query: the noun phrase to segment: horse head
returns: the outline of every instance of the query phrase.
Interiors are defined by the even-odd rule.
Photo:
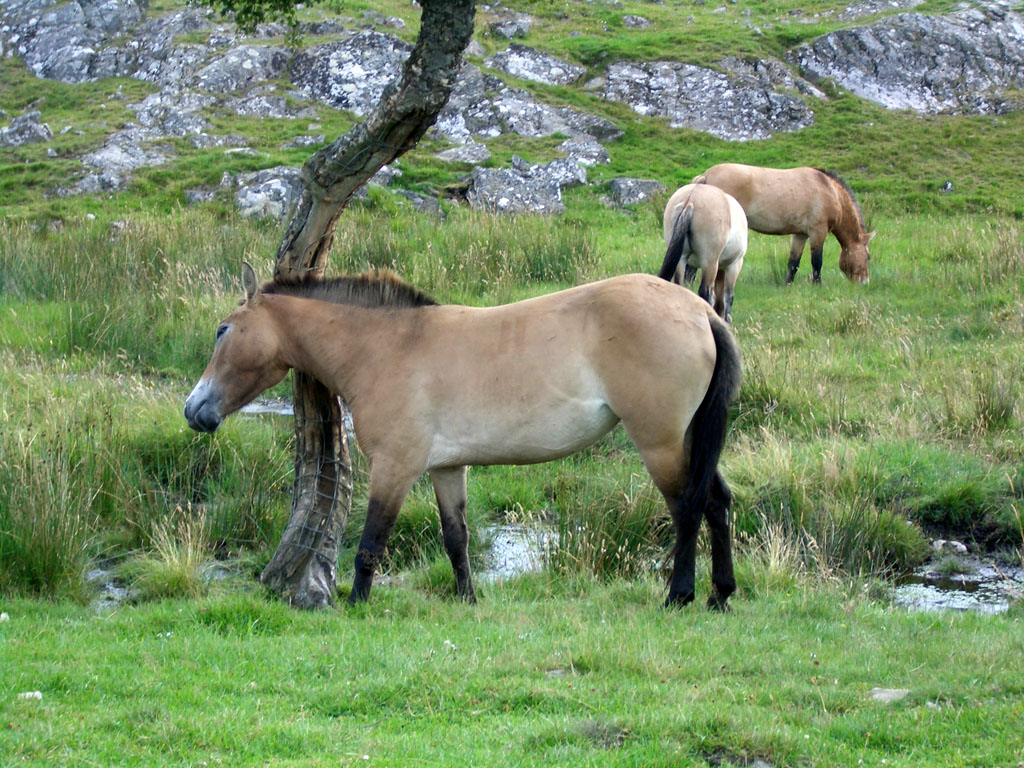
[[[186,400],[184,414],[190,426],[197,431],[214,432],[226,416],[238,410],[268,388],[280,382],[287,373],[289,367],[282,362],[279,352],[280,343],[276,328],[259,289],[255,273],[249,264],[243,262],[242,277],[246,300],[218,326],[213,356],[200,379]]]
[[[851,240],[841,247],[839,259],[839,267],[849,280],[856,283],[864,284],[869,281],[868,268],[870,257],[868,244],[876,233],[870,232],[864,234],[856,240]]]

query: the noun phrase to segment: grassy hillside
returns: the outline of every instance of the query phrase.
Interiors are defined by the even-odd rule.
[[[544,99],[607,116],[626,131],[587,186],[569,191],[562,217],[499,219],[444,202],[445,221],[415,213],[399,197],[379,188],[346,210],[340,222],[330,272],[389,266],[443,301],[487,306],[629,271],[654,272],[662,262],[661,199],[623,211],[603,203],[607,180],[624,175],[660,180],[671,190],[716,161],[832,167],[851,183],[873,230],[871,282],[853,287],[839,273],[835,240],[826,244],[822,286],[810,285],[808,255],[794,285],[783,286],[789,241],[753,234],[732,314],[746,369],[721,467],[733,490],[739,589],[731,616],[656,610],[666,591],[657,564],[670,542],[665,510],[622,429],[572,458],[546,465],[471,469],[468,506],[475,568],[480,566],[489,524],[539,522],[562,534],[546,571],[502,585],[483,585],[477,607],[454,604],[431,487],[418,483],[402,511],[384,568],[389,580],[358,610],[298,614],[255,587],[288,518],[292,465],[292,420],[282,416],[233,416],[213,438],[187,429],[180,408],[211,353],[216,324],[240,299],[240,261],[246,257],[267,278],[282,226],[239,219],[227,198],[188,208],[183,190],[220,181],[221,174],[303,162],[308,151],[277,148],[308,129],[307,121],[246,120],[225,112],[209,115],[219,131],[246,134],[262,156],[239,156],[172,141],[177,156],[112,197],[57,197],[51,191],[83,173],[78,158],[128,119],[151,85],[126,79],[71,86],[36,80],[16,58],[0,59],[0,108],[15,116],[34,103],[57,135],[50,144],[0,150],[0,738],[0,763],[26,765],[389,765],[470,763],[474,765],[917,766],[1013,765],[1021,763],[1020,603],[1003,616],[913,614],[890,605],[890,578],[927,557],[929,536],[952,535],[1013,560],[1024,559],[1024,380],[1024,180],[1018,165],[1024,115],[961,117],[891,113],[829,88],[809,129],[763,141],[730,143],[643,117],[584,91],[519,83]],[[526,43],[584,65],[596,76],[607,60],[672,58],[712,65],[724,54],[772,55],[838,26],[844,2],[796,3],[664,3],[517,3],[538,20]],[[434,159],[444,144],[429,140],[403,158],[397,186],[433,194],[467,171]],[[340,601],[346,596],[366,502],[366,461],[356,452],[355,499],[339,563]],[[493,165],[552,159],[561,139],[502,139],[490,143]],[[97,612],[86,572],[99,564],[131,590],[131,604]],[[405,40],[415,38],[417,18],[406,2],[384,0],[371,8],[406,18]],[[331,139],[348,128],[353,117],[319,107],[317,122]],[[336,0],[302,12],[357,17],[371,5]],[[505,46],[487,32],[482,8],[476,37],[488,54]],[[624,28],[627,12],[653,19],[652,32]],[[875,687],[908,691],[892,705],[871,698]],[[698,565],[698,605],[709,585],[704,559]],[[176,0],[158,0],[150,13],[178,7]],[[943,0],[920,6],[936,13],[954,5]],[[268,394],[289,396],[288,381]]]

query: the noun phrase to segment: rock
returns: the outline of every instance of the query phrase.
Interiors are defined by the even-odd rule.
[[[460,71],[455,87],[446,105],[441,111],[435,124],[430,130],[430,134],[464,144],[474,136],[494,138],[502,134],[502,124],[490,96],[505,86],[502,81],[472,65],[464,64]]]
[[[185,190],[184,194],[187,204],[192,205],[211,202],[216,195],[217,189],[200,188]]]
[[[441,219],[446,218],[438,200],[434,198],[414,192],[406,190],[398,190],[398,194],[404,197],[410,201],[414,209],[418,211],[435,217]]]
[[[609,65],[602,94],[605,98],[626,103],[641,115],[667,118],[674,129],[684,127],[707,132],[727,140],[765,139],[777,132],[798,130],[812,123],[813,113],[802,99],[772,87],[767,66],[759,70],[756,66],[726,74],[694,65],[670,61],[657,61],[649,63],[620,62]]]
[[[509,39],[525,37],[529,32],[532,26],[533,20],[529,15],[516,13],[505,16],[499,20],[493,21],[489,24],[489,28],[492,34]]]
[[[542,137],[560,133],[573,137],[587,134],[599,140],[615,140],[621,137],[622,131],[609,120],[591,115],[586,115],[566,107],[556,107],[538,102],[524,91],[506,88],[492,101],[504,128],[519,135],[529,137]]]
[[[543,165],[531,165],[515,157],[512,168],[496,169],[474,168],[466,198],[474,209],[510,214],[527,213],[559,213],[565,210],[561,194],[561,187],[586,183],[586,172],[570,160],[559,160]]]
[[[124,34],[138,23],[143,15],[143,5],[132,0],[76,0],[49,10],[51,3],[29,0],[3,3],[4,24],[0,32],[12,45],[8,55],[15,52],[23,58],[29,70],[38,76],[69,83],[76,83],[119,74],[120,51],[104,46],[107,41]]]
[[[441,152],[435,156],[446,162],[456,162],[472,164],[481,164],[487,162],[491,157],[491,153],[484,144],[473,141],[468,141],[467,143]]]
[[[0,147],[15,147],[33,143],[47,142],[53,140],[53,134],[47,123],[40,122],[41,113],[37,111],[29,111],[13,119],[8,127],[0,128]]]
[[[611,196],[610,200],[615,205],[622,207],[647,201],[653,196],[666,190],[665,184],[651,180],[646,180],[624,177],[611,180],[609,184]]]
[[[942,553],[967,554],[968,548],[963,543],[954,540],[936,539],[931,542],[932,548],[937,552]]]
[[[852,20],[867,16],[898,10],[908,10],[921,4],[925,0],[865,0],[849,6],[839,14],[839,18],[845,20]]]
[[[910,694],[909,689],[893,689],[874,687],[869,693],[869,697],[874,701],[885,704],[889,704],[901,700]]]
[[[566,140],[559,145],[558,149],[567,153],[570,159],[583,166],[590,166],[610,163],[610,158],[606,149],[592,137],[584,136]]]
[[[368,180],[368,184],[385,187],[390,185],[393,180],[402,176],[402,171],[393,165],[386,165],[381,168]]]
[[[603,141],[617,140],[623,132],[609,120],[575,111],[566,107],[555,107],[538,102],[526,91],[506,87],[498,78],[483,73],[476,67],[466,64],[461,71],[454,91],[431,131],[432,135],[439,136],[458,143],[465,143],[472,137],[494,138],[508,132],[530,137],[549,136],[560,132],[572,137],[587,135]]]
[[[586,72],[585,68],[565,62],[557,58],[525,46],[513,43],[504,51],[486,60],[484,64],[512,76],[549,85],[567,85],[578,81]]]
[[[164,164],[169,157],[166,153],[144,145],[154,137],[146,130],[138,127],[131,127],[111,135],[101,148],[82,156],[83,163],[96,169],[79,182],[77,191],[88,193],[119,191],[125,184],[133,171],[139,168]]]
[[[944,17],[906,13],[865,26],[839,30],[793,49],[789,57],[812,81],[830,79],[856,95],[891,109],[909,109],[924,113],[949,113],[998,114],[1021,108],[1020,97],[1012,92],[1024,88],[1024,16],[996,2],[962,8]]]
[[[314,135],[301,135],[295,137],[290,141],[280,145],[281,149],[301,148],[312,147],[318,147],[326,143],[326,135],[321,133]]]
[[[642,16],[627,14],[622,17],[622,23],[626,28],[637,29],[645,29],[651,27],[651,22]]]
[[[236,206],[243,217],[273,218],[279,221],[284,221],[291,215],[301,196],[303,189],[299,169],[287,166],[278,166],[252,173],[238,175],[236,182],[238,186],[234,198]]]
[[[223,106],[241,116],[281,119],[308,119],[316,116],[315,110],[309,107],[302,107],[297,109],[291,106],[285,97],[272,94],[251,92],[244,97],[228,100]]]
[[[250,88],[254,84],[278,78],[286,71],[290,58],[288,51],[282,47],[245,45],[231,50],[198,71],[195,77],[195,85],[205,91],[215,93],[236,92]]]
[[[163,91],[147,96],[141,103],[127,106],[136,112],[137,118],[144,127],[154,129],[164,136],[180,137],[203,133],[209,126],[208,120],[196,114],[215,103],[216,99],[212,96],[193,92],[181,93]]]
[[[401,68],[411,51],[411,47],[394,37],[367,29],[343,41],[317,46],[296,56],[292,67],[294,83],[308,96],[338,109],[348,109],[363,117],[378,105],[385,87],[400,75]]]

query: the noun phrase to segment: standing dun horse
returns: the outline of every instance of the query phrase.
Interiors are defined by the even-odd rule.
[[[185,404],[184,415],[193,429],[213,433],[223,419],[284,378],[290,367],[312,375],[350,405],[358,444],[370,463],[368,514],[357,552],[351,602],[365,601],[400,507],[416,479],[426,471],[434,484],[445,547],[454,568],[458,596],[475,601],[467,554],[466,481],[468,465],[525,464],[557,459],[587,447],[621,421],[671,511],[676,530],[673,568],[666,605],[682,605],[694,600],[696,539],[702,517],[711,531],[712,585],[708,606],[724,610],[735,587],[728,516],[731,494],[717,468],[726,432],[727,407],[740,382],[740,355],[728,327],[692,292],[649,275],[623,276],[491,309],[437,304],[389,271],[323,281],[269,282],[259,288],[252,267],[243,265],[244,302],[218,326],[212,359]]]
[[[664,211],[663,223],[666,252],[658,277],[678,283],[691,282],[697,269],[701,269],[701,280],[697,294],[707,301],[726,322],[730,322],[735,284],[742,267],[747,244],[747,221],[743,210],[735,198],[718,188],[705,184],[689,184],[678,189],[669,200]]]
[[[694,179],[694,183],[707,183],[722,189],[734,197],[745,210],[749,229],[766,234],[792,235],[786,283],[792,283],[798,270],[805,243],[810,240],[813,282],[819,283],[822,264],[822,248],[827,235],[831,232],[841,244],[839,267],[852,282],[868,283],[869,242],[876,233],[865,231],[863,217],[852,191],[845,182],[832,173],[813,168],[772,169],[725,162],[712,167]]]

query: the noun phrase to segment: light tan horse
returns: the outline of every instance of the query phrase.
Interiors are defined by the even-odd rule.
[[[697,295],[706,300],[726,322],[730,322],[735,284],[742,267],[747,244],[747,221],[743,210],[735,198],[718,188],[707,184],[689,184],[678,189],[669,200],[664,211],[663,222],[666,251],[659,277],[679,283],[690,283],[699,267],[702,275]]]
[[[749,228],[765,234],[792,235],[786,283],[792,283],[798,269],[805,244],[810,240],[813,282],[820,282],[823,244],[828,234],[832,232],[841,245],[839,267],[852,282],[868,283],[869,242],[876,233],[865,231],[863,217],[853,192],[845,182],[833,173],[810,167],[783,169],[764,168],[733,163],[717,164],[693,179],[695,183],[708,183],[726,191],[738,201],[745,211]]]
[[[740,381],[740,357],[728,327],[692,292],[650,275],[623,276],[491,309],[437,304],[389,272],[317,282],[257,284],[252,268],[244,265],[245,302],[219,325],[212,359],[185,404],[184,414],[192,428],[212,433],[227,416],[282,379],[291,367],[311,375],[349,403],[358,444],[370,463],[369,510],[356,557],[351,603],[366,599],[400,507],[416,479],[427,471],[435,488],[445,546],[455,571],[457,592],[465,600],[475,599],[469,568],[465,511],[467,465],[536,463],[566,456],[594,442],[621,421],[672,512],[677,532],[673,570],[666,605],[681,605],[693,600],[696,535],[703,516],[711,530],[713,590],[707,604],[722,610],[735,588],[728,517],[731,493],[716,468],[726,432],[727,406]]]

